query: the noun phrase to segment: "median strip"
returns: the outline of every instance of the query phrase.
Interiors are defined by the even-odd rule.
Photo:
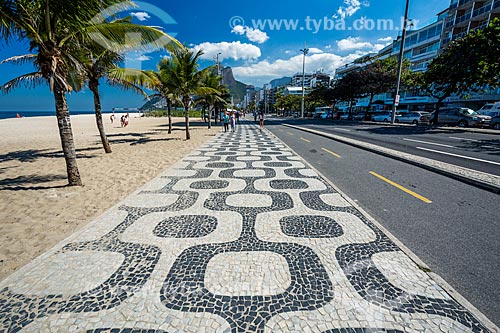
[[[322,150],[338,158],[341,158],[341,155],[335,153],[325,148],[322,148]]]
[[[397,188],[406,193],[411,195],[416,198],[426,203],[432,203],[432,201],[398,184],[376,173],[372,171],[368,172],[374,176],[383,181]]]

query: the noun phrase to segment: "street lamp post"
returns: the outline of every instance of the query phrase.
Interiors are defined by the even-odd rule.
[[[221,75],[221,70],[220,68],[219,55],[223,54],[220,52],[218,52],[215,58],[217,67],[217,75],[219,78],[219,84],[221,87],[223,83],[223,79]],[[219,118],[220,117],[220,111],[215,108],[214,113],[215,113],[219,112],[219,114],[216,114],[214,115],[216,120],[217,123],[217,118]]]
[[[408,22],[409,0],[406,0],[406,4],[404,21],[402,33],[401,43],[399,55],[399,59],[397,76],[397,80],[396,89],[391,119],[391,123],[393,124],[395,123],[397,104],[399,104],[400,95],[399,97],[402,71],[403,62],[404,58],[404,50],[406,35],[406,33]]]
[[[304,118],[305,104],[305,65],[306,55],[307,55],[309,51],[310,50],[306,48],[306,43],[304,43],[304,49],[302,49],[299,51],[303,53],[303,62],[302,89],[301,109],[301,118]]]
[[[219,55],[223,54],[220,52],[218,53],[217,53],[216,57],[217,73],[218,76],[221,76],[221,72],[219,59]]]

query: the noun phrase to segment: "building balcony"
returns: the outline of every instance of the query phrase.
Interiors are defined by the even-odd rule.
[[[455,23],[455,25],[459,25],[461,23],[468,21],[471,17],[472,12],[469,12],[461,16],[456,18]]]
[[[460,0],[458,4],[458,7],[461,7],[467,5],[471,5],[474,0]]]
[[[484,6],[473,11],[472,16],[472,18],[475,18],[479,16],[489,12],[491,9],[493,4],[489,3],[488,4]]]
[[[420,61],[423,59],[428,58],[432,58],[436,57],[438,52],[437,50],[432,50],[434,51],[431,51],[415,55],[414,54],[411,58],[411,62]]]

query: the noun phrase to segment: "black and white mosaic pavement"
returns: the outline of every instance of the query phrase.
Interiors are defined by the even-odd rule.
[[[180,332],[314,332],[320,333],[490,332],[474,315],[452,298],[425,273],[420,270],[387,236],[271,134],[250,123],[241,123],[235,133],[222,133],[85,228],[11,276],[0,284],[0,332],[115,332],[119,333]]]

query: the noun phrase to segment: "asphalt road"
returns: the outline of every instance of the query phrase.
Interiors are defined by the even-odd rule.
[[[394,127],[371,125],[339,121],[335,122],[322,120],[291,120],[289,123],[322,131],[366,142],[420,156],[500,176],[500,135],[472,133],[464,131],[458,128],[453,130],[434,129],[421,126]]]
[[[421,259],[436,273],[442,277],[493,322],[500,326],[500,224],[498,209],[500,201],[500,196],[414,166],[369,152],[325,138],[276,124],[270,124],[265,126],[312,165],[377,220]],[[455,136],[441,133],[440,136]],[[498,160],[498,155],[494,156]]]

